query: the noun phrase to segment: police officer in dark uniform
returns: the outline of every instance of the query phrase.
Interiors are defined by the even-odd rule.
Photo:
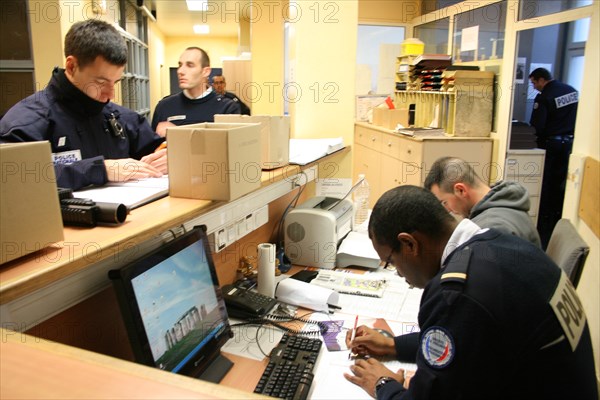
[[[58,185],[76,190],[89,185],[102,185],[109,181],[120,181],[160,176],[167,171],[166,150],[155,151],[164,140],[153,131],[145,118],[133,111],[109,101],[114,97],[115,85],[122,77],[127,58],[127,49],[124,39],[112,25],[102,21],[93,19],[75,23],[65,37],[65,68],[55,68],[49,83],[45,89],[22,100],[10,109],[0,121],[0,142],[49,141],[52,149]]]
[[[560,399],[572,398],[598,400],[592,345],[585,313],[573,287],[564,273],[537,247],[522,239],[490,229],[482,229],[467,218],[458,223],[443,207],[432,193],[421,187],[405,185],[386,192],[375,205],[369,223],[369,235],[381,259],[396,266],[397,272],[413,286],[424,288],[419,313],[420,333],[389,338],[365,326],[358,327],[353,341],[349,331],[346,342],[353,352],[371,357],[358,359],[345,377],[378,399]],[[417,363],[417,370],[406,389],[404,371],[391,371],[375,358],[383,355],[392,356],[401,361]]]
[[[226,78],[222,75],[215,75],[213,78],[213,82],[212,84],[214,89],[218,94],[230,99],[240,104],[241,110],[241,114],[246,115],[251,115],[251,112],[248,106],[237,96],[234,93],[226,91]]]
[[[530,123],[536,130],[538,147],[546,150],[543,179],[538,220],[538,228],[544,249],[546,248],[552,232],[557,221],[561,218],[565,192],[569,158],[572,149],[578,102],[578,93],[573,87],[553,79],[549,71],[543,68],[537,68],[528,76],[534,88],[541,92],[535,97]]]

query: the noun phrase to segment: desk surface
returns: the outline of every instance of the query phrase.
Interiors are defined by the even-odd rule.
[[[2,379],[0,398],[7,399],[47,399],[51,398],[71,399],[208,399],[265,398],[251,393],[260,375],[252,385],[253,377],[252,372],[262,373],[264,366],[257,368],[261,363],[254,361],[253,365],[245,364],[241,357],[231,356],[239,370],[247,370],[249,374],[235,374],[228,378],[218,385],[159,370],[53,342],[46,341],[20,333],[0,329],[2,337],[0,344],[0,375]],[[233,389],[233,385],[243,390]],[[64,377],[69,377],[67,384]]]
[[[201,200],[169,197],[165,197],[142,207],[132,210],[125,223],[117,227],[98,226],[92,229],[86,228],[64,227],[65,240],[0,266],[0,306],[42,288],[84,269],[90,264],[110,258],[118,258],[119,252],[137,245],[170,229],[226,203]],[[297,174],[301,168],[292,164],[278,169],[263,172],[262,181],[263,187]]]

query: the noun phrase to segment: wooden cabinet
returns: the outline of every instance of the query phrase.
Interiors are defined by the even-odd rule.
[[[505,166],[504,180],[517,182],[524,186],[529,193],[530,199],[530,207],[529,214],[534,224],[537,225],[538,214],[540,202],[540,196],[543,177],[545,154],[545,150],[541,149],[529,149],[525,150],[509,150],[507,154]]]
[[[364,174],[371,187],[370,205],[371,209],[379,197],[388,190],[399,185],[422,185],[432,164],[439,158],[445,156],[453,156],[462,158],[471,163],[478,174],[488,182],[491,169],[492,140],[488,138],[476,138],[440,136],[406,137],[392,131],[365,123],[356,123],[355,128],[353,176],[356,181],[359,174]]]

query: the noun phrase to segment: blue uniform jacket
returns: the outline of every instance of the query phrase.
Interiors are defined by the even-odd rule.
[[[575,125],[578,103],[578,93],[572,86],[553,80],[545,85],[541,93],[536,96],[530,121],[530,124],[535,127],[537,137],[542,138],[559,135],[573,135]]]
[[[153,131],[145,118],[131,110],[111,102],[101,103],[92,99],[73,85],[66,77],[63,69],[55,68],[48,86],[43,90],[23,99],[9,110],[0,122],[0,142],[25,142],[46,140],[50,142],[53,154],[74,150],[80,150],[82,160],[67,164],[56,164],[55,168],[58,186],[71,188],[75,190],[90,185],[101,185],[107,182],[107,173],[103,160],[131,158],[138,159],[154,151],[159,144],[164,140]],[[110,122],[113,118],[123,130],[117,132]]]
[[[429,283],[424,291],[419,312],[420,333],[418,339],[418,351],[410,344],[416,335],[399,336],[395,341],[399,358],[416,354],[417,371],[412,379],[408,391],[396,381],[386,383],[377,393],[378,400],[399,399],[581,399],[597,400],[598,396],[590,335],[581,304],[567,277],[540,249],[521,239],[491,230],[475,236],[458,248],[447,258],[445,266]]]

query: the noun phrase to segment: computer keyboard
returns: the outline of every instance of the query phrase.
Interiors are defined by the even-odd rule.
[[[254,392],[278,398],[293,400],[306,400],[314,377],[312,372],[318,356],[322,342],[320,339],[306,337],[285,333],[278,345],[272,350],[269,363],[255,388]]]

